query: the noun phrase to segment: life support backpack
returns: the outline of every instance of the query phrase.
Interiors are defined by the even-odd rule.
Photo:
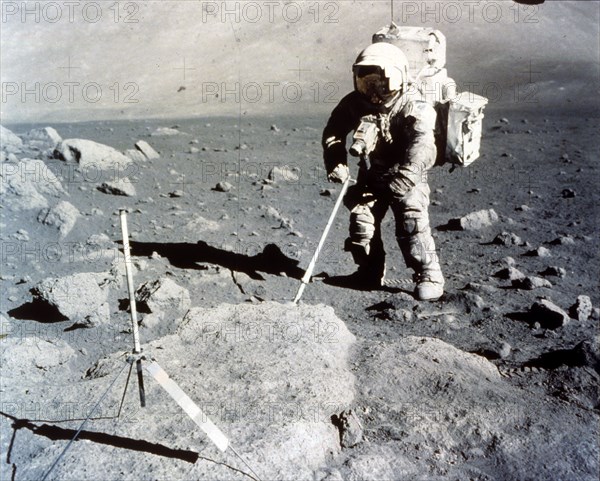
[[[455,81],[447,75],[447,71],[444,67],[446,62],[446,39],[442,33],[431,28],[415,27],[400,27],[393,23],[375,33],[372,39],[373,43],[386,42],[393,44],[403,51],[409,61],[409,74],[412,79],[411,88],[418,88],[425,99],[433,105],[437,113],[436,142],[438,152],[437,165],[448,163],[461,166],[468,166],[479,157],[482,129],[483,110],[488,101],[487,98],[468,92],[457,93]]]

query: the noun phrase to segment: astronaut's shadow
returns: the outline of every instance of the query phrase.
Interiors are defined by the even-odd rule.
[[[243,272],[255,280],[264,280],[260,273],[279,275],[284,274],[292,278],[301,279],[304,273],[298,266],[298,261],[287,257],[276,244],[267,244],[261,253],[251,256],[214,247],[203,241],[195,243],[157,243],[132,241],[130,244],[132,256],[150,256],[155,252],[162,257],[166,258],[175,267],[183,269],[206,269],[203,263],[214,264],[238,272]]]
[[[330,276],[324,272],[316,276],[322,278],[322,283],[336,287],[366,292],[380,291],[394,294],[403,293],[412,295],[413,291],[403,287],[386,282],[382,285],[375,286],[371,286],[355,274]]]

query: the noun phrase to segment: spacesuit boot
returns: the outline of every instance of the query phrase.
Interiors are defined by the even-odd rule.
[[[438,262],[433,265],[426,266],[421,272],[416,273],[414,276],[416,283],[414,294],[416,299],[424,301],[434,301],[440,298],[444,292],[444,279]]]

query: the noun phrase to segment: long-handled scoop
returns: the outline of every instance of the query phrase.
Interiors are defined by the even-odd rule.
[[[346,181],[342,184],[342,188],[330,216],[327,224],[323,232],[317,247],[301,281],[301,284],[293,301],[293,304],[297,304],[302,295],[307,284],[309,283],[318,258],[337,213],[351,181],[349,175]]]

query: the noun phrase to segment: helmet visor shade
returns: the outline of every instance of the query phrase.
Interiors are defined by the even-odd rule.
[[[394,94],[389,89],[389,81],[380,67],[374,66],[356,66],[354,69],[354,73],[355,89],[367,98],[371,103],[378,104],[382,104]]]

